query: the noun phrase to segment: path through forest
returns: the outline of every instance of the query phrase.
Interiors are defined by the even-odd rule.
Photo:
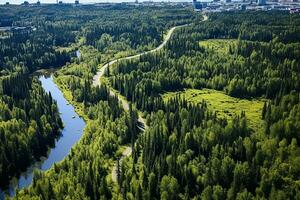
[[[135,55],[117,59],[111,61],[107,63],[100,68],[96,75],[94,75],[93,80],[93,86],[100,86],[101,84],[100,78],[104,76],[104,73],[108,67],[119,61],[132,59],[137,58],[142,55],[143,55],[156,52],[160,50],[166,45],[174,31],[176,29],[187,26],[190,24],[186,24],[184,25],[176,26],[171,28],[168,32],[162,43],[156,48],[149,51],[143,52]],[[110,88],[110,95],[113,96],[117,96],[125,111],[129,111],[129,104],[127,100],[119,94],[118,94]],[[121,164],[123,158],[127,157],[132,154],[132,150],[131,146],[127,146],[123,152],[121,157],[119,161],[119,164]],[[149,127],[146,124],[145,120],[142,116],[140,112],[138,115],[138,122],[143,125],[141,126],[143,127],[138,127],[143,131]],[[113,166],[112,173],[112,180],[117,183],[117,163]],[[203,15],[203,20],[201,21],[205,21],[209,18],[205,15]]]

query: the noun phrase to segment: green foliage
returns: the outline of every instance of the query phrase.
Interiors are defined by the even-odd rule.
[[[178,199],[178,195],[177,191],[179,190],[179,186],[176,178],[167,176],[164,176],[161,181],[160,186],[161,199],[164,200],[169,200],[167,199],[173,200]]]
[[[171,98],[178,95],[185,99],[189,102],[196,103],[201,103],[203,100],[207,102],[207,106],[211,109],[216,112],[218,117],[223,118],[227,118],[229,121],[242,112],[240,111],[244,111],[246,115],[249,127],[256,131],[263,128],[262,111],[264,104],[264,100],[256,99],[249,100],[247,99],[242,99],[229,96],[223,93],[225,92],[209,89],[204,89],[200,90],[194,89],[188,89],[183,91],[177,92],[170,92],[163,94],[164,100]]]
[[[31,79],[24,75],[18,75],[2,79],[2,92],[0,96],[0,147],[1,151],[0,158],[0,179],[2,187],[6,185],[11,177],[16,175],[25,170],[27,166],[34,161],[39,159],[41,155],[46,155],[49,146],[54,144],[54,139],[59,136],[59,129],[63,127],[58,111],[56,103],[52,98],[50,94],[45,93],[37,79]]]
[[[27,7],[19,6],[0,7],[0,24],[17,27],[26,27],[0,34],[0,80],[2,80],[1,89],[1,115],[0,119],[1,129],[1,153],[0,174],[1,184],[6,185],[9,178],[23,170],[35,159],[37,159],[47,151],[49,145],[58,134],[58,129],[62,126],[55,103],[49,95],[45,94],[35,79],[33,84],[28,77],[30,73],[42,68],[58,67],[64,65],[66,66],[56,74],[56,82],[63,89],[69,100],[76,104],[77,110],[88,120],[105,119],[98,115],[97,112],[108,114],[108,110],[102,110],[94,106],[101,101],[108,102],[113,117],[106,120],[116,120],[122,112],[118,105],[116,98],[109,98],[107,87],[92,87],[91,82],[92,77],[96,72],[100,63],[105,63],[108,59],[152,48],[161,42],[164,31],[172,25],[186,23],[192,20],[194,16],[191,11],[179,6],[171,8],[164,7],[155,9],[147,7],[137,8],[133,6],[122,5],[120,10],[120,5],[99,7],[95,6],[84,6],[80,7],[48,5]],[[107,155],[112,158],[119,144],[132,143],[137,136],[138,130],[135,125],[135,110],[123,119],[127,125],[102,122],[103,126],[108,125],[119,128],[117,136],[111,137],[107,134],[97,137],[107,141],[102,148],[108,151]],[[101,173],[101,181],[96,183],[91,180],[86,179],[87,183],[83,191],[79,191],[78,199],[83,195],[99,197],[91,184],[99,185],[105,176]],[[42,180],[37,187],[35,192],[45,198],[57,190],[45,195],[46,191],[40,188],[44,185],[49,188],[54,188],[48,180]],[[75,58],[75,52],[79,47],[81,54],[80,58]],[[41,174],[37,179],[43,179]],[[70,193],[70,198],[75,193]]]
[[[23,190],[16,194],[15,198],[26,199],[33,199],[42,197],[44,199],[111,199],[112,195],[111,185],[111,181],[108,177],[111,167],[113,159],[116,159],[116,155],[119,145],[127,143],[136,138],[139,131],[136,127],[135,110],[130,113],[125,113],[119,103],[117,97],[109,97],[107,89],[105,86],[96,88],[88,87],[92,90],[87,90],[85,94],[86,98],[83,105],[80,99],[69,99],[76,104],[81,106],[83,113],[81,113],[86,120],[87,124],[83,136],[79,142],[71,151],[69,155],[61,162],[54,165],[50,170],[45,173],[39,173],[35,174],[33,184],[27,189]],[[63,75],[57,79],[58,83],[65,80],[61,77],[68,77],[68,73],[72,71],[72,66],[64,68],[57,73]],[[97,96],[99,91],[101,95],[97,100],[92,100],[95,93],[90,92],[95,89]],[[90,61],[90,57],[82,61],[83,66]],[[91,68],[84,68],[88,75]],[[64,90],[72,93],[69,88],[64,88]],[[80,78],[84,80],[84,75]],[[73,67],[79,67],[74,64]]]
[[[157,45],[161,40],[165,27],[190,21],[195,18],[192,15],[184,19],[190,12],[180,8],[156,8],[152,10],[145,7],[134,8],[122,5],[108,6],[100,11],[90,7],[77,8],[83,16],[78,20],[69,7],[61,8],[69,15],[49,17],[56,26],[64,21],[79,22],[66,28],[67,33],[78,31],[78,38],[84,38],[81,42],[82,57],[74,59],[55,74],[57,82],[69,99],[80,108],[83,116],[88,121],[83,137],[65,160],[55,165],[46,173],[36,173],[33,183],[30,187],[19,192],[15,198],[23,199],[199,199],[291,199],[300,197],[299,182],[300,174],[299,158],[300,154],[299,141],[300,122],[299,81],[299,16],[280,12],[232,12],[211,14],[207,22],[197,22],[175,32],[165,49],[152,54],[143,55],[139,58],[117,62],[107,73],[109,84],[135,105],[131,106],[128,113],[123,110],[116,97],[109,96],[108,86],[92,87],[92,77],[96,72],[97,66],[111,58],[144,50]],[[266,103],[260,105],[262,125],[259,132],[248,127],[248,114],[252,119],[251,112],[241,111],[229,120],[219,116],[210,108],[215,104],[217,111],[225,104],[217,106],[222,98],[235,99],[224,94],[241,98],[266,97]],[[220,101],[210,103],[207,95],[190,103],[188,94],[184,99],[178,94],[164,101],[162,94],[188,88],[187,92],[205,88],[224,91],[207,94]],[[142,135],[137,128],[137,112],[131,108],[136,107],[145,113],[149,127]],[[132,156],[119,161],[117,152],[120,146],[130,142],[133,148]],[[112,183],[109,177],[112,161],[117,159],[117,183]],[[23,97],[18,89],[3,89],[6,94]],[[7,109],[9,105],[0,107],[4,111],[2,118],[9,118],[12,111]],[[16,110],[14,115],[24,119],[24,113]],[[250,108],[250,100],[238,99]],[[69,42],[63,40],[59,45],[64,46]],[[121,18],[130,16],[130,21]],[[25,89],[31,85],[22,84]],[[169,18],[171,23],[164,24]]]
[[[138,108],[148,113],[147,120],[150,128],[138,140],[135,147],[133,159],[123,163],[123,170],[127,172],[120,185],[125,194],[130,194],[137,198],[143,193],[143,199],[177,198],[182,199],[223,199],[284,198],[293,198],[299,194],[298,175],[296,161],[300,153],[298,132],[299,128],[298,110],[299,106],[299,52],[298,28],[294,28],[299,21],[299,17],[295,15],[291,17],[295,21],[290,21],[290,15],[283,13],[245,12],[247,13],[222,13],[212,14],[207,22],[197,24],[178,30],[164,49],[159,52],[142,56],[137,59],[118,62],[109,73],[110,84],[127,98],[135,103]],[[263,106],[262,102],[255,113],[256,122],[265,121],[255,125],[254,131],[248,128],[248,115],[253,118],[252,112],[243,112],[237,101],[248,102],[244,110],[250,110],[256,107],[247,100],[238,99],[233,103],[231,98],[220,92],[199,95],[191,93],[191,88],[202,89],[203,87],[222,90],[231,96],[243,98],[265,97],[269,99]],[[240,111],[237,116],[231,118],[231,122],[217,116],[209,110],[214,106],[217,113],[223,110],[228,97],[230,100],[227,106]],[[177,95],[164,102],[161,95],[172,91],[185,89],[186,97]],[[228,38],[231,40],[210,40],[214,38]],[[152,185],[161,185],[159,190],[153,189]],[[172,196],[174,187],[177,191],[176,196]],[[269,20],[269,16],[275,16],[275,20]],[[207,106],[205,99],[212,105]],[[203,39],[211,39],[199,43]],[[192,100],[193,104],[185,103]],[[281,29],[274,29],[275,25]],[[214,91],[205,89],[201,91]]]

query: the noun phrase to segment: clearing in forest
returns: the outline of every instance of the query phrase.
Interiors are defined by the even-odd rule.
[[[176,92],[168,92],[163,95],[164,100],[166,100],[177,95],[179,95],[184,98],[189,102],[200,103],[204,100],[206,101],[209,108],[216,112],[218,117],[226,117],[229,121],[236,115],[240,115],[241,111],[245,111],[248,122],[249,127],[256,131],[263,127],[263,121],[261,118],[261,114],[264,103],[264,101],[259,99],[254,99],[250,100],[246,99],[235,98],[225,94],[224,92],[211,89],[200,89],[202,90],[194,89],[185,89],[187,90]]]
[[[204,48],[213,50],[217,53],[219,53],[224,54],[229,52],[229,49],[230,45],[234,45],[239,41],[236,39],[207,39],[209,40],[204,40],[199,42],[199,45]]]

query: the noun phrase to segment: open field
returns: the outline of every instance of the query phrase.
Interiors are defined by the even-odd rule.
[[[236,44],[238,40],[236,39],[211,39],[207,40],[201,41],[199,43],[200,46],[205,48],[206,49],[210,49],[214,51],[214,52],[221,53],[223,54],[228,53],[229,47],[230,45],[234,45]]]
[[[261,120],[261,112],[263,107],[264,101],[259,99],[251,100],[241,99],[232,97],[225,94],[224,92],[211,89],[204,89],[200,90],[196,89],[188,89],[178,92],[169,92],[164,94],[163,97],[166,100],[178,94],[189,102],[200,103],[204,99],[207,103],[209,108],[216,112],[218,117],[226,117],[229,121],[236,115],[241,113],[241,111],[245,111],[247,119],[248,119],[249,125],[253,130],[257,130],[263,126],[263,120]]]

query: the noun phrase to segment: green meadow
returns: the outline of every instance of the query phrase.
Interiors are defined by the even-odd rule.
[[[245,111],[247,119],[248,119],[249,127],[256,131],[263,126],[263,121],[261,118],[261,114],[264,103],[264,100],[256,99],[251,100],[235,98],[227,95],[224,92],[211,89],[200,89],[202,90],[194,89],[185,89],[187,90],[176,92],[168,92],[163,95],[164,101],[176,95],[180,95],[183,99],[184,97],[188,102],[197,103],[201,103],[204,99],[207,103],[208,107],[217,113],[217,116],[221,118],[225,117],[230,121],[234,116],[239,115],[241,111]]]
[[[209,40],[200,41],[199,44],[200,46],[205,48],[206,49],[210,49],[217,53],[222,53],[220,54],[228,53],[230,44],[231,45],[235,45],[236,44],[238,40],[236,39],[207,39]]]

